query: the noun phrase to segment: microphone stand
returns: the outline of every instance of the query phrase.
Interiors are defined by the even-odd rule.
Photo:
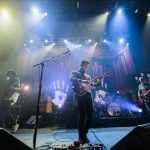
[[[44,63],[55,59],[56,58],[68,53],[70,56],[70,50],[68,49],[69,50],[65,52],[56,56],[46,60],[33,66],[33,67],[40,66],[41,66],[41,70],[40,74],[39,85],[38,98],[36,112],[36,120],[34,129],[33,142],[33,146],[34,150],[36,147],[37,131],[39,119],[39,115],[40,101],[41,96],[42,82],[43,77]]]

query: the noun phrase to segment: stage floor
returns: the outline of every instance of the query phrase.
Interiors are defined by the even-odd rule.
[[[47,150],[52,149],[52,146],[55,147],[61,146],[65,144],[67,146],[68,146],[78,139],[77,129],[68,129],[62,128],[62,129],[52,127],[54,128],[42,128],[38,129],[36,141],[36,148],[42,150]],[[134,126],[130,127],[120,127],[102,128],[93,128],[91,129],[92,131],[89,131],[88,136],[92,144],[99,143],[92,132],[93,131],[102,143],[106,146],[107,150],[110,150],[111,146],[112,146],[116,143],[131,131],[134,127]],[[24,143],[32,148],[33,148],[33,137],[34,129],[18,129],[17,133],[14,134],[15,137]]]

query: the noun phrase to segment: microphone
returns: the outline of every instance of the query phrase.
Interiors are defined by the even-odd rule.
[[[70,48],[66,48],[68,49],[67,53],[69,54],[67,55],[71,55],[71,53],[69,49]]]

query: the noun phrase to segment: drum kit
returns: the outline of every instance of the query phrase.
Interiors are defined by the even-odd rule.
[[[115,116],[115,117],[120,116],[122,111],[121,112],[121,108],[119,102],[118,103],[117,99],[113,98],[113,96],[109,93],[105,91],[100,89],[100,90],[95,91],[94,102],[95,105],[97,110],[96,113],[97,113],[102,116],[108,116],[112,117]]]

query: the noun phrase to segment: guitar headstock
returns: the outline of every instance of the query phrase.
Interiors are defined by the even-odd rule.
[[[110,76],[113,74],[110,72],[105,72],[104,74],[94,78],[92,81],[93,81],[98,79],[102,81],[105,75],[106,77],[106,75]]]

